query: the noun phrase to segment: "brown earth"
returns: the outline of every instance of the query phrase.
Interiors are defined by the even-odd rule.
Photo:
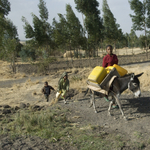
[[[86,89],[86,79],[93,68],[89,68],[67,69],[66,71],[70,72],[69,75],[70,85],[70,89],[67,100],[68,104],[64,104],[61,99],[54,107],[60,106],[61,110],[66,108],[70,110],[70,112],[66,114],[68,119],[75,123],[80,127],[92,125],[96,125],[101,127],[101,129],[107,133],[113,133],[118,134],[124,137],[126,143],[122,150],[126,150],[135,149],[134,147],[130,147],[129,142],[136,142],[147,141],[142,149],[146,150],[150,150],[150,137],[149,139],[150,130],[149,126],[150,120],[150,88],[149,90],[150,81],[149,77],[150,73],[150,63],[149,62],[145,63],[141,63],[130,65],[122,66],[130,72],[137,74],[144,71],[144,75],[140,76],[142,95],[140,98],[136,99],[134,98],[132,93],[128,90],[122,94],[120,99],[124,112],[128,119],[126,122],[121,116],[121,112],[117,109],[112,109],[112,117],[107,116],[107,112],[109,103],[103,99],[96,98],[96,104],[98,112],[99,113],[95,114],[93,108],[89,108],[89,93],[84,98],[84,93]],[[1,76],[0,85],[0,96],[1,94],[0,105],[8,104],[13,107],[18,106],[22,103],[30,103],[31,105],[48,106],[51,110],[50,102],[47,103],[44,99],[41,93],[41,89],[43,86],[44,81],[48,81],[50,85],[52,85],[56,90],[58,80],[60,76],[64,70],[63,69],[56,72],[51,73],[46,76],[36,76],[22,75],[18,74],[13,77],[9,78],[3,75]],[[12,140],[8,135],[0,135],[0,149],[34,149],[65,149],[70,150],[77,149],[76,145],[72,147],[69,145],[63,145],[63,143],[50,143],[46,140],[41,139],[38,137],[18,137]],[[52,91],[50,98],[50,101],[54,99],[56,92]]]
[[[53,74],[60,70],[65,70],[69,69],[78,68],[92,67],[92,68],[96,66],[101,66],[102,64],[103,58],[101,57],[94,57],[96,58],[92,58],[86,59],[88,58],[74,59],[64,59],[58,59],[60,60],[55,62],[55,61],[50,63],[49,66],[46,67],[45,72],[49,74]],[[118,55],[119,65],[126,65],[135,64],[139,63],[146,62],[150,61],[150,51],[148,54],[148,59],[146,53],[142,53],[135,55]],[[24,64],[18,64],[17,69],[18,73],[33,74],[38,73],[41,68],[40,67],[36,65],[26,64],[22,63]]]

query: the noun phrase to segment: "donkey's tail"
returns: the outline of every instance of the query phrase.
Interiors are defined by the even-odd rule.
[[[88,94],[89,89],[88,87],[85,92],[84,96],[86,96],[87,92]]]

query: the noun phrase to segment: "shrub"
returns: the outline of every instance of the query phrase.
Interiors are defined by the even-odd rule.
[[[22,47],[21,51],[19,53],[20,58],[21,56],[22,61],[26,62],[27,61],[29,60],[34,61],[36,60],[36,54],[34,49],[29,49],[25,47]]]

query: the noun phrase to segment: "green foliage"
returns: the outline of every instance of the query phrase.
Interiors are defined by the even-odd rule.
[[[93,13],[98,12],[96,14],[100,12],[96,9],[94,9],[99,7],[99,5],[98,1],[94,0],[81,0],[83,1],[79,0],[74,0],[76,4],[76,9],[80,12],[84,14],[86,15],[84,16],[88,16],[90,14],[95,14]]]
[[[12,21],[8,19],[5,19],[6,24],[4,32],[3,32],[4,34],[2,38],[2,41],[1,45],[2,45],[0,48],[1,51],[0,56],[1,59],[9,61],[11,65],[12,70],[15,74],[16,70],[16,66],[15,64],[18,51],[19,45],[19,39],[17,37],[18,35],[16,26],[12,24],[14,23],[10,22]]]
[[[130,16],[132,19],[133,24],[132,28],[135,30],[137,30],[144,31],[145,35],[145,47],[147,51],[148,42],[147,39],[147,33],[148,33],[147,29],[150,28],[150,0],[143,0],[143,2],[142,2],[139,0],[129,0],[130,6],[134,13],[134,15],[129,14],[131,15]],[[148,58],[148,53],[147,56]]]
[[[116,20],[107,3],[107,0],[103,0],[103,8],[102,6],[103,14],[103,19],[104,31],[104,35],[105,39],[107,42],[116,44],[117,40],[118,41],[122,38],[123,34],[121,29],[119,29],[120,25],[116,23]]]
[[[48,11],[46,7],[46,3],[42,0],[38,0],[40,1],[38,6],[39,8],[39,10],[40,18],[36,16],[36,15],[32,13],[33,23],[33,27],[29,24],[25,17],[22,17],[22,21],[25,23],[24,28],[26,36],[26,38],[30,38],[36,42],[38,46],[38,48],[40,48],[42,47],[47,54],[48,56],[52,53],[52,49],[54,49],[54,43],[52,39],[52,29],[51,25],[47,22],[48,18]]]
[[[76,6],[76,8],[77,10],[85,15],[84,25],[86,30],[88,40],[87,38],[87,51],[91,51],[93,56],[95,56],[95,51],[98,46],[98,45],[100,41],[100,39],[103,39],[102,29],[103,30],[102,20],[100,16],[100,10],[98,10],[99,4],[97,0],[85,0],[79,1],[81,0],[75,0]]]
[[[144,30],[144,29],[146,26],[146,17],[147,5],[146,6],[147,2],[144,0],[143,3],[139,0],[129,0],[130,5],[131,9],[132,10],[133,10],[135,15],[131,15],[130,13],[130,17],[132,18],[133,25],[133,29],[136,30]]]
[[[79,48],[79,47],[83,45],[83,43],[81,41],[83,40],[84,32],[79,20],[75,15],[70,5],[66,5],[66,12],[67,12],[66,16],[68,31],[68,41],[67,45],[70,45],[68,46],[72,48],[70,49],[75,49],[75,50]],[[77,54],[77,51],[76,52]],[[78,58],[78,55],[77,56]]]
[[[46,3],[42,0],[40,0],[40,2],[38,6],[39,7],[39,11],[41,19],[46,21],[47,19],[48,21],[48,11],[46,7]]]
[[[44,74],[49,73],[50,68],[49,70],[49,64],[53,62],[54,61],[56,61],[56,58],[52,57],[48,57],[50,58],[41,59],[40,58],[39,63],[35,64],[38,68],[38,73],[43,73]]]
[[[137,44],[138,41],[138,38],[134,30],[131,30],[131,33],[129,34],[130,44],[132,48],[137,47],[138,42]]]
[[[67,41],[69,41],[68,38],[68,37],[67,22],[65,18],[62,14],[58,14],[59,18],[59,22],[57,22],[54,18],[53,21],[53,36],[55,40],[55,42],[57,46],[58,47],[62,49],[66,50],[67,45]]]
[[[0,49],[3,49],[4,48],[3,45],[4,31],[5,33],[6,29],[7,22],[5,18],[9,13],[10,9],[10,2],[7,0],[0,0]]]
[[[28,60],[35,61],[36,59],[36,54],[34,49],[28,49],[27,47],[23,47],[19,53],[20,57],[21,57],[22,61],[30,61]]]
[[[17,36],[18,36],[17,29],[15,25],[13,24],[11,20],[5,18],[5,16],[7,16],[10,10],[10,2],[7,0],[0,0],[0,53],[0,59],[6,60],[10,62],[11,63],[12,71],[15,72],[16,72],[15,63],[18,50],[19,46],[19,40]]]
[[[143,35],[140,35],[139,40],[139,44],[140,48],[146,48],[145,43],[146,39],[147,40],[149,44],[150,41],[150,37],[149,39]]]
[[[7,0],[0,0],[0,17],[3,17],[8,15],[10,10],[11,10],[10,6],[10,2]]]
[[[32,27],[28,22],[25,17],[22,17],[22,21],[25,23],[24,28],[26,34],[25,37],[28,38],[33,38],[34,36],[34,32]]]

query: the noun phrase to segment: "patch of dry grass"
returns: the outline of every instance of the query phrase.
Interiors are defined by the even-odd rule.
[[[127,70],[128,70],[129,73],[134,73],[135,75],[139,74],[143,72],[144,73],[140,78],[139,76],[141,90],[144,91],[150,91],[149,87],[150,85],[150,77],[149,79],[150,74],[150,70],[147,68],[150,68],[150,65],[143,67],[140,66],[140,65],[137,65],[130,67],[131,66],[127,66],[123,67]]]
[[[19,84],[14,84],[12,87],[8,88],[0,88],[0,94],[1,98],[0,101],[0,105],[7,104],[12,106],[14,105],[18,106],[21,102],[26,103],[36,103],[39,105],[51,105],[51,104],[46,102],[41,92],[42,87],[44,86],[44,82],[47,81],[48,81],[49,85],[50,85],[56,89],[57,89],[57,87],[58,81],[60,76],[59,76],[56,78],[54,78],[54,75],[50,75],[40,80],[32,81],[31,81],[30,77],[26,82]],[[91,72],[93,68],[75,68],[66,70],[65,71],[70,72],[69,75],[70,85],[70,89],[76,89],[80,92],[85,88],[87,88],[87,84],[86,83],[88,76]],[[149,75],[150,77],[150,71],[149,69],[150,65],[144,66],[144,67],[139,64],[135,65],[125,66],[121,66],[126,69],[129,73],[133,72],[136,74],[140,74],[138,73],[144,72],[144,73],[139,79],[141,83],[141,90],[144,91],[150,91],[149,87],[150,85],[150,80]],[[65,70],[60,70],[57,72],[59,75],[63,73],[64,71]],[[130,92],[131,91],[127,90],[123,93],[126,94],[130,94]],[[56,103],[54,98],[54,100],[49,100],[53,103]],[[24,77],[27,75],[23,74],[22,73],[22,77]],[[17,74],[18,78],[21,75]],[[76,74],[75,75],[76,70],[78,70]],[[7,79],[12,79],[11,77]]]

